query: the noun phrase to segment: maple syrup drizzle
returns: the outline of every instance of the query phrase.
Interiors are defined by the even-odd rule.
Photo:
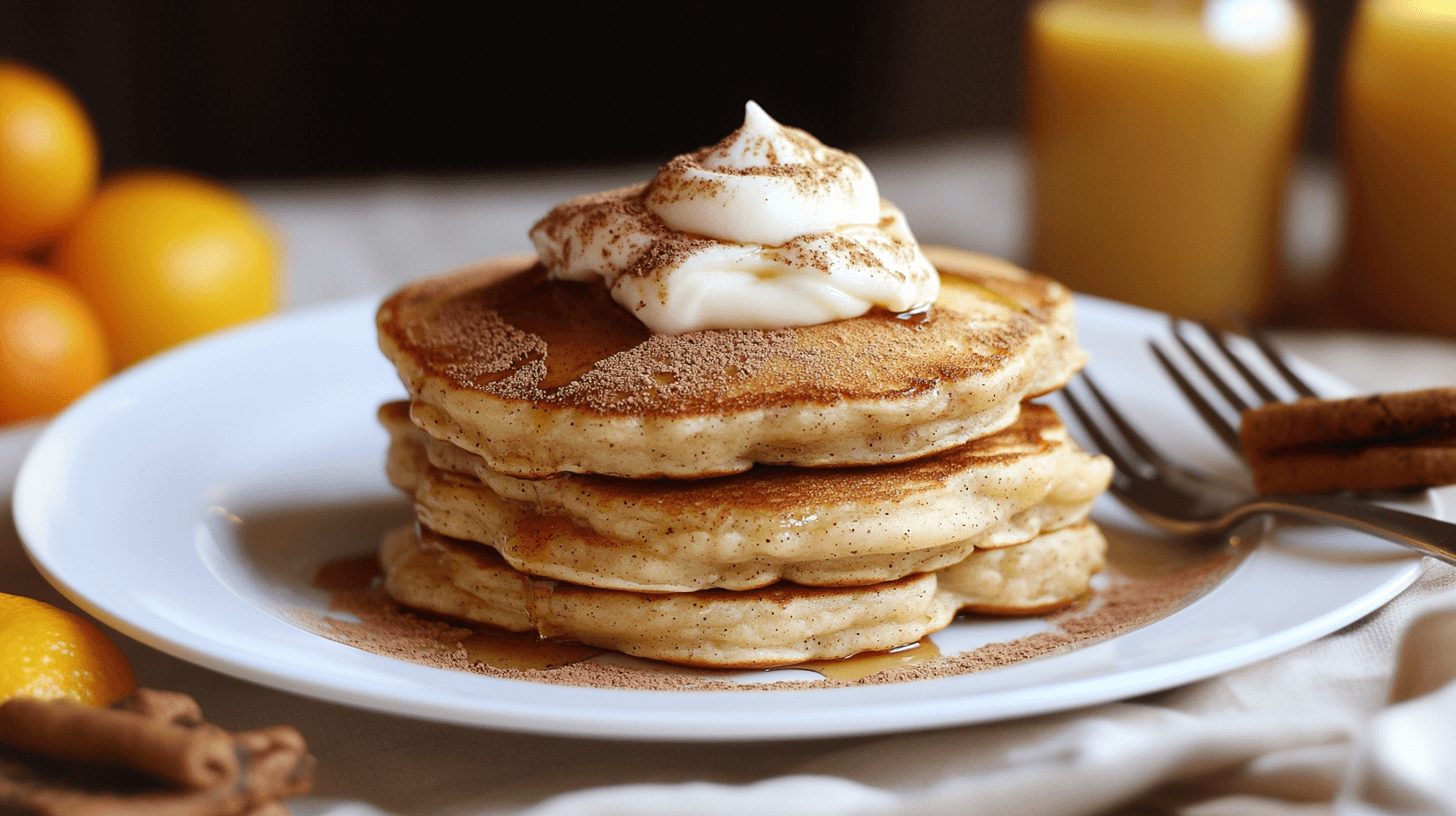
[[[544,267],[537,266],[472,294],[471,310],[492,310],[507,324],[543,340],[547,353],[524,356],[507,370],[474,376],[475,383],[481,386],[504,379],[526,366],[541,362],[547,372],[537,386],[548,392],[570,384],[613,355],[633,349],[652,336],[644,324],[614,300],[606,286],[599,281],[581,282],[548,279]],[[919,327],[933,319],[933,310],[930,306],[897,314],[878,306],[871,309],[864,317],[909,327]],[[672,379],[659,377],[658,385],[669,385]]]
[[[548,279],[543,267],[536,267],[482,291],[480,306],[495,311],[504,322],[524,332],[540,337],[547,349],[545,357],[534,356],[520,361],[513,369],[481,379],[501,379],[523,366],[541,359],[547,368],[539,388],[550,391],[575,381],[603,360],[641,344],[652,335],[647,327],[613,300],[607,288],[600,282],[553,281]]]
[[[862,653],[845,658],[808,661],[788,667],[814,671],[829,679],[848,681],[859,680],[891,669],[907,667],[927,662],[940,656],[940,649],[928,638],[923,638],[918,642],[887,651]]]

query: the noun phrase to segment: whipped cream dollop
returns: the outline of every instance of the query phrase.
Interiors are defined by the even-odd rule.
[[[579,281],[602,278],[614,298],[656,333],[673,334],[704,329],[771,329],[810,325],[860,316],[876,306],[900,313],[927,307],[938,295],[939,279],[896,206],[880,198],[872,173],[857,156],[825,146],[805,131],[778,124],[754,102],[748,102],[743,126],[718,144],[669,161],[650,182],[578,198],[558,206],[530,230],[532,239],[552,278]]]

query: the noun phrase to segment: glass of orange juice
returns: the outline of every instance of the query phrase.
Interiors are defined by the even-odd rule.
[[[1160,309],[1191,318],[1217,320],[1254,311],[1269,292],[1276,270],[1280,210],[1302,115],[1309,37],[1307,14],[1294,0],[1043,0],[1031,9],[1028,27],[1025,124],[1033,175],[1032,266],[1077,290]]]
[[[1345,253],[1341,274],[1349,299],[1382,322],[1400,328],[1456,336],[1456,172],[1456,0],[1367,0],[1357,11],[1343,69],[1340,126],[1342,163],[1347,184],[1348,212]]]

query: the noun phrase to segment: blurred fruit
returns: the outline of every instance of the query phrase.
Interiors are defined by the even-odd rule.
[[[75,284],[100,314],[117,364],[124,366],[197,335],[267,314],[276,304],[276,248],[261,218],[241,196],[209,180],[180,172],[155,170],[124,173],[107,180],[58,245],[53,259],[57,271]]]
[[[0,61],[0,248],[15,250],[27,249],[56,236],[79,213],[96,188],[99,162],[97,140],[86,112],[69,90],[49,75],[19,63]]]
[[[132,669],[123,654],[96,626],[77,616],[40,601],[20,596],[0,594],[0,702],[19,696],[31,696],[45,699],[68,698],[104,707],[136,690],[137,685]]]
[[[69,283],[38,268],[13,260],[0,260],[0,424],[55,413],[109,374],[110,356],[101,325],[93,309]]]

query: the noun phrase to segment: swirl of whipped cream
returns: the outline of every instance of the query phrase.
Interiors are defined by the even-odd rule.
[[[825,146],[805,131],[779,125],[756,103],[749,101],[743,126],[717,145],[674,159],[662,168],[647,189],[647,207],[672,229],[727,241],[778,246],[804,234],[828,231],[849,224],[873,224],[878,221],[880,201],[877,186],[867,166],[857,156]]]
[[[776,329],[857,317],[876,305],[900,313],[926,307],[938,294],[939,276],[920,250],[899,209],[880,199],[873,177],[858,157],[824,146],[804,131],[780,125],[750,101],[743,126],[717,145],[671,160],[649,183],[582,197],[560,205],[532,228],[531,237],[552,278],[585,281],[601,276],[615,299],[655,332],[673,334],[703,329]]]

